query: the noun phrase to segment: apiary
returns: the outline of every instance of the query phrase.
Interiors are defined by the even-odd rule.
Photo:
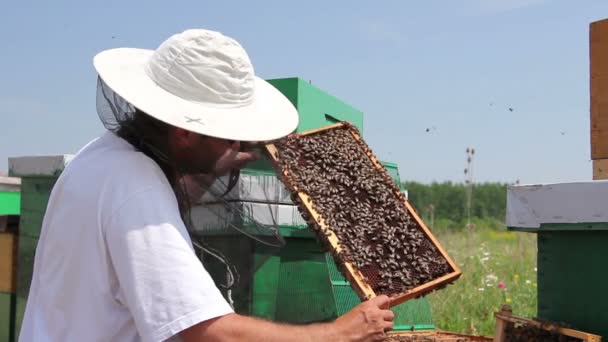
[[[338,270],[333,258],[322,248],[291,199],[291,192],[287,190],[275,172],[270,159],[262,159],[243,170],[237,184],[222,200],[206,194],[196,204],[192,211],[193,226],[206,242],[225,248],[226,256],[232,264],[242,269],[240,283],[232,291],[235,310],[240,313],[282,322],[301,323],[332,321],[361,302],[360,298],[352,288],[350,282]],[[18,247],[17,294],[17,312],[14,316],[18,333],[30,285],[35,250],[47,204],[53,186],[71,159],[70,155],[32,156],[9,158],[9,173],[22,179],[20,211],[21,215]],[[363,113],[300,78],[269,80],[294,103],[300,114],[299,132],[346,120],[362,130]],[[233,209],[246,212],[263,224],[276,223],[287,245],[279,251],[261,247],[250,238],[227,228],[229,222],[244,230],[246,223],[232,215]],[[395,314],[395,330],[426,331],[434,329],[430,304],[426,298],[417,298],[392,307]],[[224,266],[211,260],[204,263],[217,284],[223,283],[226,275]],[[391,163],[384,163],[395,185],[399,183],[398,165]],[[223,220],[209,214],[219,212]],[[219,204],[231,203],[228,207]]]
[[[354,126],[346,123],[340,123],[319,129],[292,135],[267,148],[284,181],[294,194],[294,201],[300,206],[303,216],[315,230],[320,240],[333,254],[342,271],[351,282],[359,296],[363,299],[382,294],[390,295],[393,306],[408,299],[418,297],[444,286],[458,278],[461,272],[404,197],[399,189],[365,143]]]

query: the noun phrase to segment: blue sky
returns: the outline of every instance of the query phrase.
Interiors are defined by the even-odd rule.
[[[301,77],[365,112],[364,136],[379,158],[399,163],[402,180],[428,181],[463,181],[467,146],[474,146],[477,152],[474,164],[475,181],[493,181],[533,183],[591,180],[589,136],[589,85],[588,28],[591,21],[608,18],[608,0],[514,0],[338,1],[146,1],[13,1],[4,5],[0,18],[3,47],[0,56],[0,115],[2,119],[0,142],[0,170],[6,170],[8,156],[69,154],[104,131],[95,112],[95,75],[91,58],[102,49],[121,47],[156,48],[166,37],[191,27],[215,29],[239,40],[249,53],[258,75],[264,78]]]

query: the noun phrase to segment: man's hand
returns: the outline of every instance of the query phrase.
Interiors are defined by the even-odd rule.
[[[252,143],[245,143],[241,145],[237,142],[232,145],[231,149],[227,150],[217,161],[212,174],[189,174],[185,175],[180,179],[187,192],[191,202],[196,202],[209,188],[218,177],[226,175],[233,169],[241,169],[248,163],[259,159],[259,153],[252,151],[248,151],[256,145]]]
[[[233,169],[239,169],[243,168],[247,164],[257,160],[260,158],[259,154],[253,151],[241,151],[241,145],[238,141],[232,144],[231,149],[227,150],[218,160],[215,165],[213,173],[216,177],[222,176],[228,174],[229,171]]]
[[[335,322],[339,335],[345,337],[345,341],[359,342],[368,341],[380,341],[386,337],[385,331],[393,329],[394,313],[389,309],[390,305],[390,299],[384,295],[380,295],[360,304],[344,315],[338,318]]]

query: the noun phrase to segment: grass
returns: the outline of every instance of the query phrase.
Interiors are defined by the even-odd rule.
[[[504,304],[510,304],[515,314],[520,317],[534,317],[536,313],[536,251],[536,234],[508,232],[503,228],[489,227],[496,224],[480,221],[470,230],[465,229],[457,231],[442,229],[439,222],[433,232],[449,254],[461,268],[463,274],[455,283],[443,290],[427,295],[432,306],[435,325],[440,329],[455,332],[480,335],[493,336],[495,321],[493,314]]]

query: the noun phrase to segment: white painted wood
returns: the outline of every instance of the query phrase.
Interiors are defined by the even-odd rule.
[[[12,176],[22,177],[27,176],[58,176],[73,157],[72,155],[60,155],[56,156],[29,156],[9,158],[9,174]]]
[[[20,178],[0,176],[0,191],[9,192],[19,192],[20,190],[21,182]]]
[[[304,226],[306,223],[294,205],[269,204],[249,202],[232,202],[228,208],[225,204],[215,204],[197,205],[191,210],[191,215],[195,231],[201,232],[220,231],[227,229],[231,229],[229,225],[235,225],[239,228],[245,226],[243,219],[243,215],[254,218],[259,223],[265,225],[275,225],[273,224],[288,226]]]
[[[516,228],[539,228],[541,224],[560,223],[591,223],[608,222],[608,181],[589,181],[587,182],[579,182],[537,185],[528,185],[510,186],[507,191],[507,201],[506,226]]]
[[[269,175],[241,174],[236,185],[229,193],[224,196],[224,200],[235,201],[272,203],[279,204],[284,204],[288,205],[292,203],[289,192],[277,176]],[[222,177],[212,185],[210,191],[204,194],[200,200],[201,203],[217,203],[222,201],[217,196],[222,194],[228,182],[228,177]]]

